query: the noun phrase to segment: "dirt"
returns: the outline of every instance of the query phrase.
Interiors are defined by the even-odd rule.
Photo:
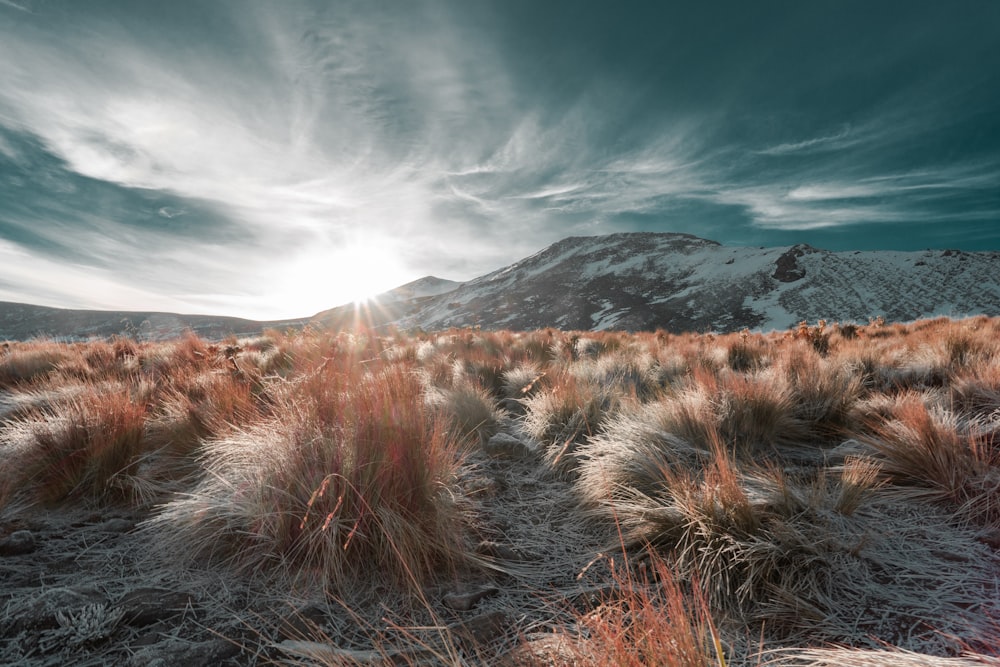
[[[426,590],[422,601],[384,590],[327,595],[319,591],[280,591],[245,581],[214,567],[180,568],[157,559],[157,544],[143,524],[156,510],[8,508],[0,517],[0,663],[33,666],[121,664],[136,667],[274,664],[381,664],[387,662],[441,663],[457,656],[474,664],[500,662],[526,635],[545,633],[570,620],[571,604],[599,586],[599,565],[578,576],[609,541],[607,532],[576,520],[569,483],[548,474],[530,444],[515,445],[517,435],[508,433],[489,454],[479,450],[468,458],[463,486],[478,508],[469,543],[488,567]]]

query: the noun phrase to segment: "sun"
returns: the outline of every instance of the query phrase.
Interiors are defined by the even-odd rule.
[[[353,244],[337,255],[334,271],[340,282],[338,293],[343,295],[342,302],[360,303],[373,298],[380,293],[390,290],[406,282],[406,278],[395,256],[386,247],[360,244]]]
[[[288,260],[282,284],[271,291],[279,293],[289,309],[308,314],[351,303],[359,304],[372,299],[381,293],[413,280],[390,244],[357,241],[340,247],[311,250]]]

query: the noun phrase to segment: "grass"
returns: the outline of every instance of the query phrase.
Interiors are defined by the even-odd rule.
[[[329,371],[323,373],[328,384],[322,393],[294,386],[275,408],[275,415],[252,428],[203,443],[202,463],[208,474],[187,494],[165,505],[148,529],[165,536],[165,552],[170,558],[218,563],[255,578],[286,580],[291,585],[317,585],[341,592],[367,578],[384,576],[396,584],[425,583],[436,574],[454,572],[465,556],[459,509],[448,494],[459,459],[452,431],[423,406],[421,384],[407,367],[392,367],[360,379]]]
[[[783,664],[980,664],[997,645],[1000,497],[1000,321],[939,319],[908,324],[804,324],[786,333],[697,334],[455,330],[431,333],[265,332],[255,338],[206,341],[192,335],[162,343],[115,340],[65,344],[44,340],[9,343],[0,354],[0,516],[39,511],[53,516],[80,506],[138,513],[157,571],[207,571],[277,599],[313,594],[352,612],[284,647],[307,652],[320,664],[375,659],[461,665],[507,658],[519,664],[660,665]],[[504,611],[505,629],[471,647],[459,629],[471,613],[442,607],[443,594],[468,582],[499,588],[483,608]],[[525,456],[495,459],[482,445],[498,432],[523,441]],[[596,605],[569,602],[585,580],[599,591]],[[262,632],[275,622],[247,621]]]
[[[595,667],[633,666],[677,667],[724,667],[727,663],[709,603],[701,593],[697,579],[686,585],[679,580],[666,560],[655,557],[638,569],[617,563],[612,557],[610,561],[610,577],[615,584],[614,594],[606,596],[595,609],[579,615],[577,635],[558,635],[558,653],[554,660],[549,655],[549,663]],[[527,644],[520,651],[515,664],[541,664],[539,647]]]

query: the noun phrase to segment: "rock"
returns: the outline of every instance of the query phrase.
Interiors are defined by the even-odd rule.
[[[110,533],[125,533],[130,531],[134,528],[135,524],[134,522],[123,518],[112,518],[100,523],[97,527],[97,529],[103,532]]]
[[[534,455],[534,450],[528,445],[514,436],[508,433],[500,432],[491,437],[483,446],[484,451],[491,457],[504,459],[519,460],[529,458]]]
[[[504,667],[540,667],[552,665],[583,665],[598,664],[597,657],[588,645],[586,640],[559,633],[538,633],[525,637],[524,641],[507,654],[500,664]]]
[[[144,627],[176,616],[196,602],[193,595],[168,589],[151,587],[137,589],[125,594],[118,602],[116,606],[124,611],[122,623],[134,627]]]
[[[30,530],[17,530],[1,540],[0,541],[0,556],[14,556],[27,554],[33,552],[37,546],[35,535]]]
[[[806,273],[805,269],[798,265],[797,259],[807,254],[811,254],[817,251],[806,244],[800,244],[792,247],[778,258],[775,262],[775,270],[772,277],[781,282],[794,282],[805,277]]]
[[[484,598],[498,593],[499,589],[495,587],[485,587],[464,593],[450,593],[443,596],[442,603],[449,608],[458,611],[468,611],[480,601]]]
[[[489,643],[506,634],[513,625],[513,620],[507,613],[500,611],[491,611],[447,627],[458,643],[469,649],[474,649],[475,646]]]
[[[225,639],[220,638],[199,642],[192,642],[176,639],[167,640],[133,653],[128,660],[129,667],[215,667],[233,658],[240,653],[241,649],[239,645]],[[228,664],[234,664],[231,660]]]

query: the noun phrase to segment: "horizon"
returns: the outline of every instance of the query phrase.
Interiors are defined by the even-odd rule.
[[[137,313],[185,316],[198,316],[241,319],[266,323],[299,320],[308,320],[327,311],[346,307],[363,308],[379,308],[379,297],[400,288],[429,279],[455,283],[457,288],[465,284],[504,270],[536,255],[557,244],[574,239],[598,238],[634,234],[670,234],[688,236],[715,243],[724,248],[740,248],[749,250],[787,248],[797,245],[810,245],[808,244],[772,245],[751,246],[747,245],[736,246],[682,232],[625,231],[600,234],[569,236],[542,247],[508,264],[487,270],[483,273],[464,281],[453,280],[447,277],[431,274],[424,275],[394,286],[378,294],[374,294],[363,299],[334,304],[319,311],[286,317],[263,319],[217,312],[211,313],[198,313],[171,311],[160,311],[148,308],[130,309],[84,309],[23,302],[0,301],[0,302],[32,307],[54,308],[64,310],[80,310],[92,312]],[[833,250],[811,246],[817,251],[852,255],[862,252],[923,254],[937,252],[959,252],[990,254],[997,255],[1000,251],[984,250],[963,250],[959,248],[927,248],[916,250]]]
[[[829,251],[1000,250],[1000,3],[969,2],[960,14],[933,2],[908,3],[900,10],[857,2],[822,2],[790,7],[777,3],[718,2],[707,8],[653,7],[640,3],[577,10],[569,3],[435,1],[422,3],[222,2],[139,5],[119,1],[0,0],[0,300],[59,308],[216,315],[266,321],[304,317],[432,275],[462,283],[518,261],[566,237],[633,232],[687,233],[729,246],[778,247],[804,243]]]

